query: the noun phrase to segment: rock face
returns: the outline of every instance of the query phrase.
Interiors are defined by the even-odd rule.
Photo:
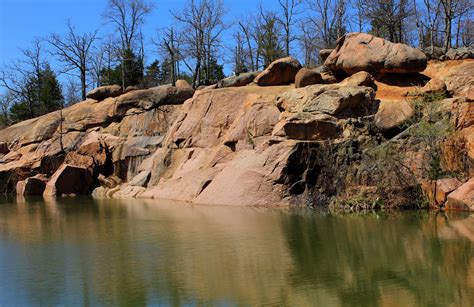
[[[5,148],[0,154],[0,192],[41,193],[43,186],[37,179],[46,183],[43,195],[91,194],[99,198],[166,198],[202,204],[231,205],[291,205],[326,206],[340,199],[377,197],[383,199],[386,206],[409,207],[418,199],[419,184],[431,176],[428,170],[433,165],[428,147],[421,139],[411,137],[413,125],[425,112],[414,113],[409,96],[390,96],[394,89],[399,91],[421,87],[429,78],[444,82],[451,97],[432,104],[436,113],[430,120],[435,125],[449,121],[451,133],[442,140],[440,166],[444,174],[456,174],[459,180],[453,178],[429,181],[435,203],[446,203],[446,208],[469,208],[469,178],[474,177],[474,107],[468,92],[474,81],[469,71],[473,60],[434,62],[423,73],[425,77],[418,87],[412,86],[404,75],[384,81],[365,71],[357,72],[345,79],[322,66],[310,70],[320,75],[322,84],[313,84],[298,88],[288,84],[297,74],[300,86],[307,72],[290,58],[276,62],[255,79],[277,86],[261,86],[255,82],[239,87],[253,78],[223,80],[220,84],[195,91],[184,82],[147,89],[137,89],[119,96],[106,98],[99,103],[91,98],[63,110],[62,131],[60,127],[59,113],[55,112],[0,130],[0,142]],[[447,119],[438,122],[438,116]]]
[[[253,82],[256,77],[262,72],[258,71],[254,72],[242,73],[236,76],[229,77],[219,81],[217,87],[220,88],[233,87],[237,87],[244,86]]]
[[[447,91],[446,85],[442,80],[433,78],[427,84],[420,89],[420,92],[424,94],[428,94],[437,93],[443,95],[445,95]]]
[[[106,86],[102,86],[94,89],[87,93],[86,97],[92,99],[94,99],[100,101],[110,97],[116,97],[122,94],[123,94],[122,87],[118,85],[110,85]]]
[[[319,84],[323,83],[323,79],[320,73],[314,70],[312,70],[307,68],[303,68],[298,71],[298,72],[295,77],[295,87],[298,88],[308,86],[308,85]]]
[[[281,85],[286,84],[293,83],[296,75],[301,68],[301,64],[295,59],[291,57],[287,57],[275,61],[270,64],[266,69],[255,78],[254,82],[261,86],[268,86]]]
[[[332,70],[337,71],[343,71],[348,74],[353,74],[360,71],[366,71],[372,73],[410,73],[423,71],[427,65],[427,59],[425,55],[422,51],[403,44],[396,44],[380,38],[364,33],[348,33],[338,41],[336,47],[327,58],[324,64]]]

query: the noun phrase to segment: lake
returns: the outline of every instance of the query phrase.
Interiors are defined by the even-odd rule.
[[[94,200],[90,198],[28,199],[0,198],[0,306],[35,305],[210,305],[229,306],[240,305],[345,306],[472,306],[474,302],[474,215],[461,213],[409,212],[398,213],[332,214],[304,209],[197,206],[167,201],[131,200]]]

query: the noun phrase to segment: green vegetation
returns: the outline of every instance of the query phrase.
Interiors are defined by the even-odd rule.
[[[30,76],[27,80],[22,92],[16,96],[18,100],[10,109],[12,121],[16,122],[36,117],[59,109],[62,107],[64,100],[61,92],[61,88],[55,74],[51,69],[49,65],[45,64],[39,72],[38,77]]]

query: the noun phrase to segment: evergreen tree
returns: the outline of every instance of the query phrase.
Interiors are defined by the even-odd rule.
[[[209,66],[205,65],[203,66],[204,71],[208,72],[209,79],[207,82],[208,84],[212,84],[217,83],[217,82],[225,77],[223,70],[223,65],[218,64],[216,58],[212,57],[211,57],[209,61]],[[201,80],[200,84],[206,84],[206,80],[205,81],[204,75]]]
[[[63,106],[64,99],[61,92],[61,88],[56,76],[47,62],[41,69],[39,73],[39,78],[32,76],[28,77],[24,86],[21,100],[14,104],[11,109],[11,116],[14,121],[20,121],[36,117],[59,109]]]
[[[142,84],[143,80],[143,70],[142,59],[138,57],[130,50],[125,50],[123,53],[123,59],[122,63],[110,69],[102,69],[101,74],[101,85],[107,85],[116,84],[121,85],[123,84],[125,88],[128,86],[136,86]],[[123,68],[121,67],[123,62]]]

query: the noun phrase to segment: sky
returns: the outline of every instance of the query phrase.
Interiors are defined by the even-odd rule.
[[[19,48],[27,48],[31,46],[31,41],[36,37],[43,37],[53,33],[64,33],[67,20],[69,19],[79,32],[91,32],[98,28],[100,34],[113,32],[110,25],[105,24],[101,16],[107,5],[107,0],[0,0],[0,67],[20,57]],[[171,25],[175,22],[169,10],[178,11],[183,8],[186,0],[151,0],[155,8],[147,18],[144,27],[144,34],[148,40],[159,29]],[[228,12],[226,16],[227,22],[255,10],[259,1],[251,0],[223,0]],[[276,0],[263,0],[263,5],[271,9],[275,6]],[[151,53],[153,46],[147,41],[148,60],[159,55]]]

